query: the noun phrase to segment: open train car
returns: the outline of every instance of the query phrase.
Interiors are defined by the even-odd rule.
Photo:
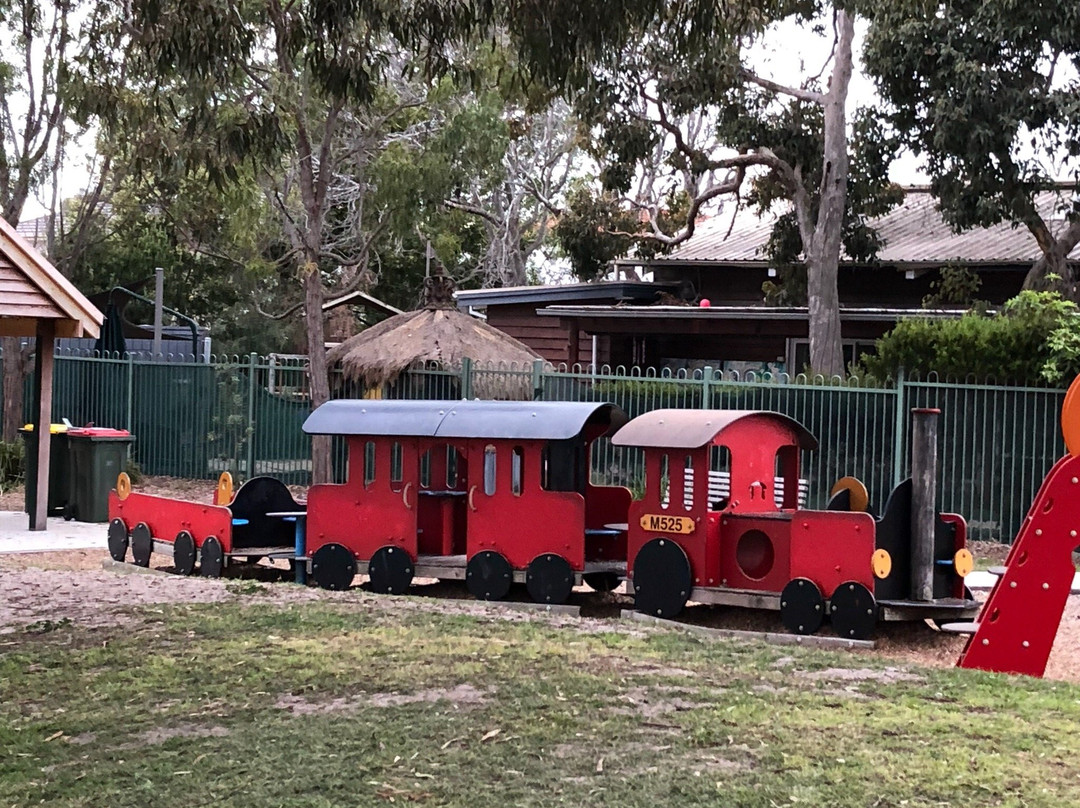
[[[218,577],[233,559],[282,558],[303,564],[302,529],[299,536],[295,526],[298,520],[302,526],[305,507],[294,499],[286,486],[276,478],[258,477],[248,480],[234,494],[232,478],[227,472],[221,474],[211,502],[196,502],[133,492],[126,474],[120,473],[116,489],[109,495],[109,515],[108,546],[111,557],[117,561],[125,560],[129,547],[135,564],[147,567],[154,552],[171,556],[176,572],[189,576],[197,567],[203,577]],[[302,579],[302,567],[298,572],[298,581]]]
[[[797,634],[817,632],[827,615],[839,636],[862,639],[870,636],[878,619],[951,618],[973,614],[978,606],[964,588],[963,577],[970,568],[970,555],[965,548],[965,524],[961,516],[936,514],[928,581],[932,582],[932,597],[917,600],[913,594],[911,481],[904,482],[892,493],[881,520],[858,510],[805,510],[798,503],[800,451],[817,449],[817,441],[799,422],[776,412],[708,410],[655,410],[633,419],[612,437],[613,445],[643,448],[646,474],[645,496],[630,505],[627,548],[632,589],[639,611],[667,617],[676,616],[689,601],[779,610],[783,625]],[[708,483],[723,477],[727,490],[718,495],[717,486]],[[836,497],[835,507],[844,499],[850,508],[850,496]]]
[[[591,485],[589,455],[592,442],[626,423],[625,412],[611,404],[566,402],[424,401],[335,400],[322,405],[309,416],[302,429],[309,434],[343,436],[348,448],[347,481],[343,484],[313,485],[308,494],[307,546],[313,579],[326,589],[346,588],[357,573],[368,575],[374,592],[405,593],[414,577],[464,579],[470,592],[478,598],[495,600],[505,597],[514,581],[526,583],[530,595],[540,603],[561,603],[581,579],[598,589],[615,588],[625,570],[625,531],[608,525],[625,522],[632,497],[627,488]]]

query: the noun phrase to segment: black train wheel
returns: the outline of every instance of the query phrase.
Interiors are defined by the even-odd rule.
[[[538,603],[562,604],[569,598],[574,585],[575,579],[574,573],[568,561],[556,554],[544,553],[534,559],[529,565],[526,572],[526,587],[533,600]]]
[[[321,546],[312,556],[312,575],[319,587],[330,590],[344,590],[349,588],[355,576],[357,568],[355,558],[352,552],[342,545],[333,543]]]
[[[633,586],[637,611],[666,618],[674,617],[681,612],[688,600],[691,588],[692,575],[689,561],[683,549],[671,539],[657,538],[646,543],[635,557],[633,569]]]
[[[468,562],[466,569],[466,584],[469,592],[479,600],[501,600],[508,594],[513,581],[513,570],[507,559],[495,551],[485,550],[474,555]]]
[[[200,550],[200,573],[202,577],[213,578],[219,578],[224,568],[224,552],[220,542],[214,535],[205,539]]]
[[[187,530],[179,532],[173,542],[173,561],[175,570],[178,574],[186,576],[191,575],[195,567],[196,555],[196,549],[193,537]]]
[[[131,547],[134,564],[141,567],[149,567],[150,560],[153,549],[153,539],[151,531],[146,523],[140,522],[135,527],[132,532],[131,539]]]
[[[370,559],[368,572],[371,590],[377,593],[399,595],[407,593],[413,579],[414,569],[413,563],[408,553],[400,547],[384,546],[376,551]]]
[[[794,634],[807,635],[815,633],[821,626],[825,617],[825,602],[820,590],[814,582],[805,578],[795,578],[788,582],[780,594],[780,614],[781,620],[786,629]]]
[[[109,526],[107,543],[110,556],[115,562],[124,562],[129,544],[129,536],[126,525],[122,519],[118,518],[112,520]]]
[[[857,582],[847,581],[837,587],[830,600],[830,617],[834,631],[841,638],[864,640],[872,637],[876,626],[878,609],[874,596],[865,586]]]

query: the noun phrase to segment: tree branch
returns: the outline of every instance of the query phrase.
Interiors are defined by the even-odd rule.
[[[738,71],[741,78],[751,83],[776,93],[790,96],[809,103],[823,104],[825,100],[825,95],[819,92],[800,88],[796,88],[784,85],[757,75],[745,68],[740,67]]]

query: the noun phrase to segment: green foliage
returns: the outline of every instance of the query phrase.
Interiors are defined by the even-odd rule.
[[[570,260],[574,274],[583,281],[594,280],[606,272],[609,262],[628,253],[635,241],[631,234],[637,231],[638,225],[633,214],[620,205],[611,193],[595,194],[585,183],[580,183],[567,194],[566,204],[555,230],[557,241],[562,251]]]
[[[982,280],[974,270],[964,265],[950,265],[943,266],[939,271],[939,277],[930,283],[931,293],[923,298],[922,304],[924,308],[933,308],[948,305],[958,305],[973,306],[976,302],[976,296],[982,284]]]
[[[23,482],[25,472],[24,445],[22,439],[11,442],[0,441],[0,492],[10,489],[19,485]]]
[[[1036,195],[1063,177],[1073,186],[1080,171],[1080,78],[1072,66],[1080,56],[1080,5],[1068,0],[1019,4],[1010,0],[952,0],[930,3],[914,0],[863,5],[871,21],[863,59],[887,105],[889,121],[909,148],[922,156],[943,215],[957,230],[1007,221],[1029,227],[1045,253],[1056,234],[1041,232],[1049,220],[1049,210],[1035,208]],[[1056,213],[1073,223],[1078,219],[1076,204],[1063,198]]]
[[[1053,292],[1025,291],[1005,304],[1000,313],[991,315],[970,311],[956,320],[935,320],[916,318],[904,320],[876,343],[876,356],[863,355],[860,370],[880,379],[896,375],[900,369],[919,375],[935,372],[943,376],[1015,383],[1061,383],[1080,373],[1080,316],[1076,305]]]

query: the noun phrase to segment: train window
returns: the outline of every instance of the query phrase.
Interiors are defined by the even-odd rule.
[[[419,484],[421,488],[430,488],[431,476],[431,449],[429,449],[421,455],[419,463]]]
[[[403,479],[402,445],[398,442],[394,442],[391,447],[390,467],[390,481],[392,485],[401,483]]]
[[[686,511],[692,511],[694,504],[694,496],[695,486],[693,456],[689,454],[685,456],[684,467],[684,481],[683,506]]]
[[[569,439],[549,441],[543,448],[541,458],[541,485],[544,490],[553,491],[576,492],[584,495],[586,483],[586,451],[583,437],[579,435]]]
[[[496,489],[496,448],[492,445],[487,445],[484,451],[484,465],[483,469],[484,489],[484,493],[489,496],[495,495]]]
[[[669,466],[669,458],[667,454],[660,455],[660,507],[664,509],[668,509],[669,489],[670,485]]]
[[[364,485],[368,487],[375,479],[376,475],[375,471],[376,455],[375,443],[372,441],[366,441],[364,449]]]
[[[448,490],[456,490],[458,482],[458,452],[455,446],[448,445],[446,449],[447,454],[446,477],[446,486]]]
[[[782,446],[777,452],[775,460],[775,473],[774,496],[776,507],[783,509],[795,509],[799,507],[799,488],[798,471],[799,449],[794,446]]]
[[[730,481],[731,459],[728,447],[714,444],[710,447],[709,458],[709,481],[708,490],[710,509],[716,511],[725,510],[730,500]]]
[[[519,446],[513,447],[511,458],[511,492],[516,496],[522,495],[523,481],[523,448]]]

